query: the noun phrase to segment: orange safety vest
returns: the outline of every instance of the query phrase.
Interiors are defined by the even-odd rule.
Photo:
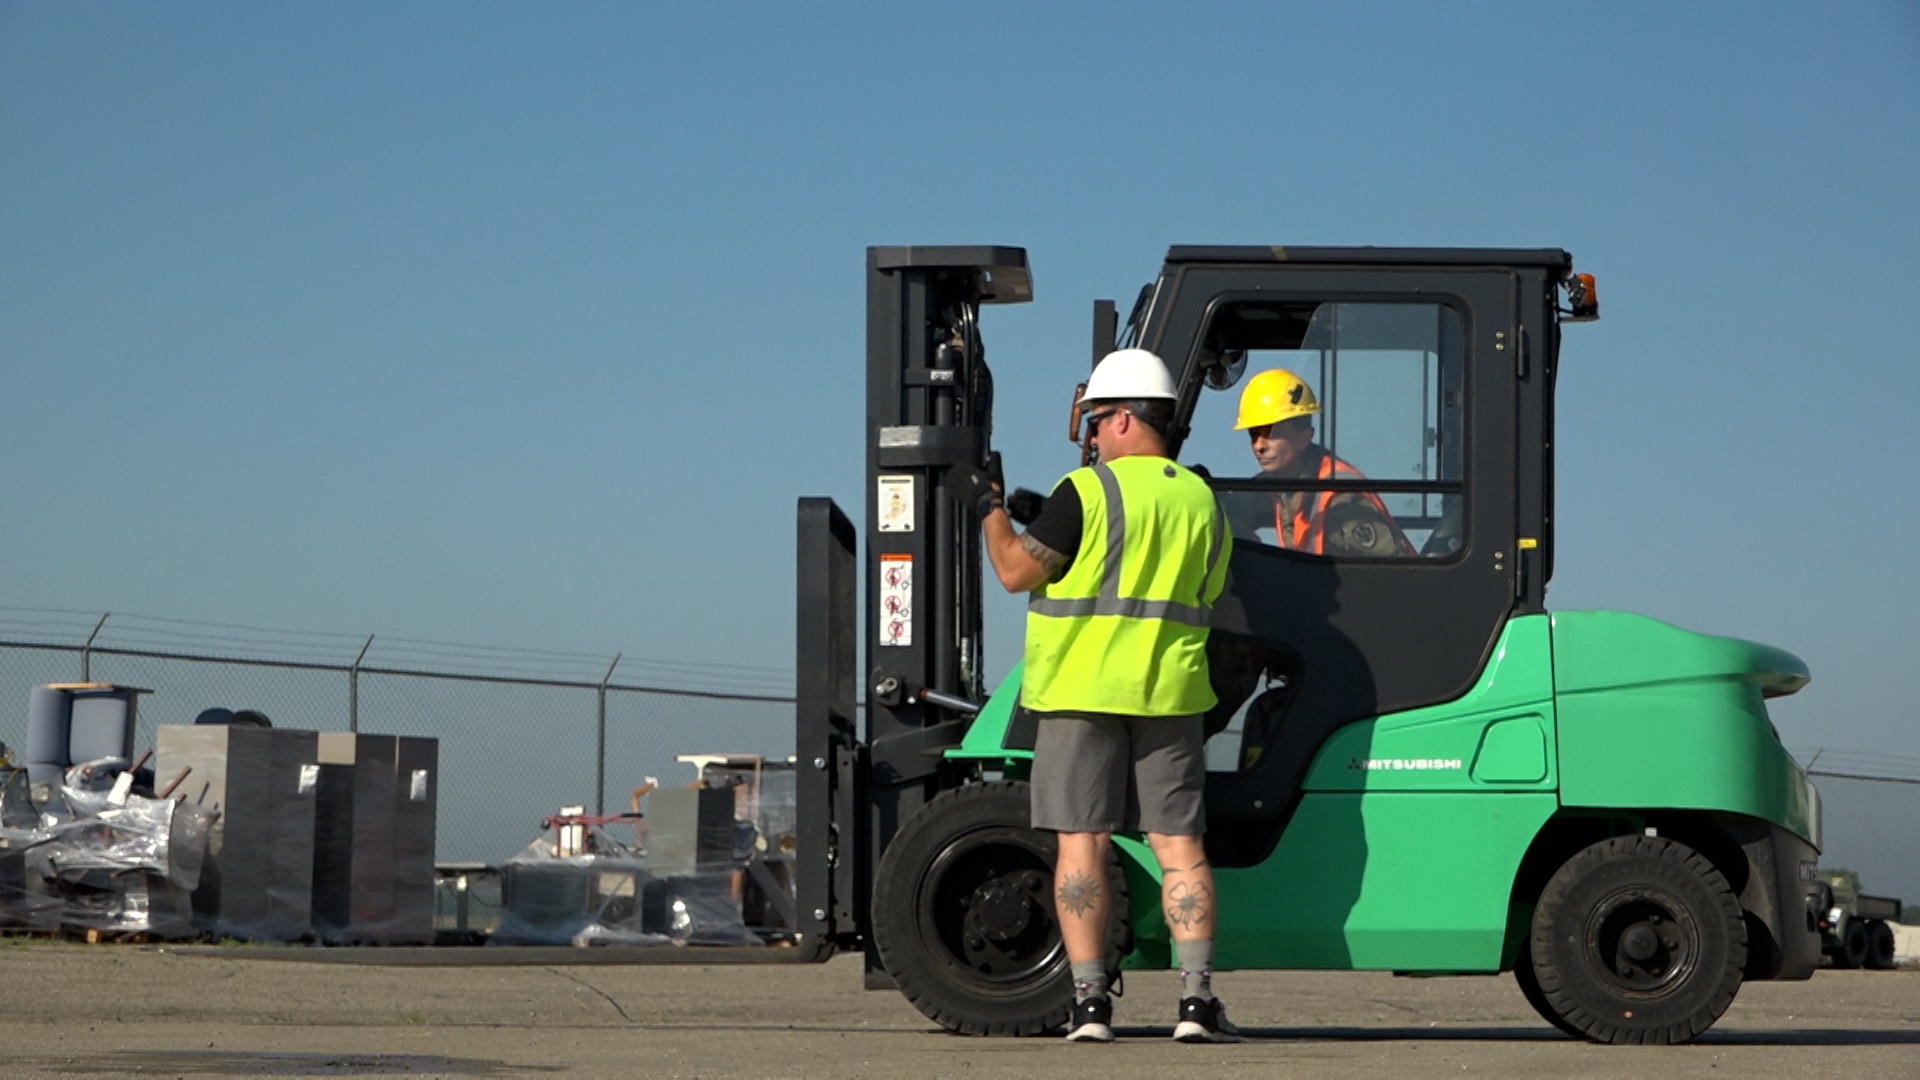
[[[1299,498],[1289,521],[1286,498],[1277,496],[1274,501],[1276,537],[1280,547],[1317,554],[1325,554],[1324,520],[1328,507],[1337,495],[1354,493],[1328,490],[1319,492],[1313,499]],[[1323,451],[1317,478],[1367,479],[1360,471],[1328,452]],[[1388,524],[1402,553],[1412,555],[1416,553],[1411,543],[1401,531],[1382,500],[1371,492],[1360,492]],[[1289,493],[1303,497],[1306,492]]]

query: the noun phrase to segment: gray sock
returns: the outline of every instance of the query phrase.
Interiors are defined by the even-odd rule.
[[[1213,948],[1213,941],[1209,939],[1175,942],[1176,956],[1181,970],[1183,998],[1197,997],[1203,1000],[1213,1000],[1214,996],[1210,983]]]
[[[1074,986],[1076,1003],[1107,994],[1108,980],[1103,961],[1096,960],[1073,963],[1071,969]]]

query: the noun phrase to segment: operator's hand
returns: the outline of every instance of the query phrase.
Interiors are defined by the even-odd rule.
[[[962,505],[972,505],[982,521],[994,510],[1002,507],[1004,482],[1000,453],[991,452],[985,466],[964,466],[954,469],[949,475],[949,488]]]
[[[1047,496],[1030,489],[1018,488],[1005,498],[1006,506],[1011,519],[1022,526],[1029,525],[1040,516],[1045,504]]]

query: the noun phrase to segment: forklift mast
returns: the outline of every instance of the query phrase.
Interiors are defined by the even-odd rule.
[[[952,470],[986,465],[991,433],[993,385],[979,331],[980,305],[1027,302],[1033,297],[1025,250],[1017,247],[869,247],[867,257],[866,557],[857,572],[853,526],[829,499],[801,499],[799,510],[796,751],[800,765],[798,903],[802,940],[851,947],[862,936],[876,857],[901,824],[939,792],[950,770],[944,759],[984,700],[980,531],[972,509],[949,494]],[[865,660],[865,731],[859,731],[855,686],[861,645]],[[865,618],[857,612],[856,572],[865,576]]]

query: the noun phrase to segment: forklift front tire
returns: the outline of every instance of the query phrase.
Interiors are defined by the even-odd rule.
[[[1057,846],[1054,834],[1029,827],[1030,790],[1025,782],[1000,780],[969,784],[941,794],[911,817],[888,844],[878,869],[872,907],[874,941],[883,965],[915,1008],[950,1031],[976,1035],[1035,1035],[1062,1025],[1069,1017],[1072,999],[1071,973],[1053,909],[1053,867]],[[1113,897],[1109,947],[1110,961],[1117,958],[1127,918],[1125,880],[1114,859],[1108,868]]]
[[[1663,837],[1634,835],[1611,838],[1579,851],[1558,870],[1543,889],[1533,917],[1526,958],[1545,1008],[1565,1022],[1555,1025],[1598,1043],[1683,1044],[1708,1029],[1730,1005],[1742,980],[1747,948],[1745,916],[1727,880],[1709,860],[1688,846]]]

